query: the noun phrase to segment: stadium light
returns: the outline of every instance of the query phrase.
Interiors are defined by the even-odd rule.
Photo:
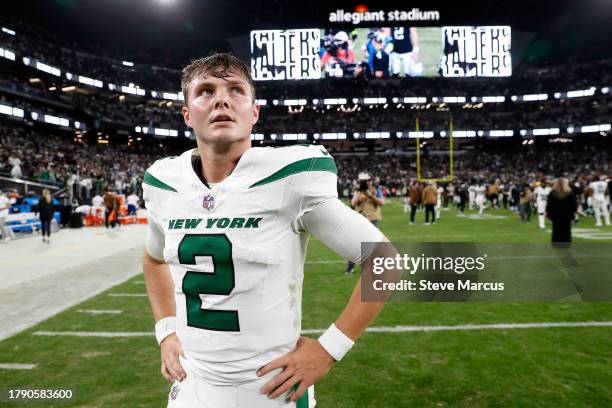
[[[3,57],[10,60],[15,61],[16,57],[15,58],[15,53],[11,51],[6,49],[0,48],[0,57]]]
[[[61,76],[61,71],[60,69],[53,66],[42,63],[37,61],[35,64],[35,68],[41,71],[57,76]],[[24,62],[25,64],[25,60],[24,58]]]

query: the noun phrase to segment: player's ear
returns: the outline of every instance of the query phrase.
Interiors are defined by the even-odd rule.
[[[189,111],[187,107],[185,106],[181,109],[185,124],[190,127],[192,127]]]
[[[256,103],[253,103],[253,116],[252,125],[255,125],[257,122],[259,117],[260,107],[261,106]]]

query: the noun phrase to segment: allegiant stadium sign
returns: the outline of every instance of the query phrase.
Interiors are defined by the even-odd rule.
[[[355,25],[365,22],[397,22],[432,21],[440,21],[440,12],[436,10],[427,10],[423,11],[415,7],[411,11],[398,10],[386,11],[382,10],[374,11],[361,11],[351,12],[339,9],[329,14],[329,22],[336,23],[351,23]]]

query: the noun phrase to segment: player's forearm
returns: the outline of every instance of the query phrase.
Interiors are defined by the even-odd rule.
[[[383,308],[386,302],[382,301],[378,302],[366,302],[362,301],[362,284],[360,278],[355,287],[345,309],[335,323],[336,327],[352,340],[355,341],[365,330],[380,312]],[[373,259],[382,257],[385,258],[395,258],[398,253],[394,246],[390,244],[387,238],[384,236],[381,242],[365,261],[362,262],[362,277],[369,277],[373,272]],[[398,279],[401,275],[401,269],[390,273],[389,279]]]
[[[355,341],[365,330],[380,312],[384,306],[386,302],[362,302],[361,297],[361,278],[356,285],[345,309],[335,323],[336,327],[352,340]]]
[[[176,315],[176,309],[174,295],[174,285],[171,276],[168,264],[159,261],[149,255],[145,249],[143,260],[143,269],[148,295],[154,318],[156,322],[165,317]]]

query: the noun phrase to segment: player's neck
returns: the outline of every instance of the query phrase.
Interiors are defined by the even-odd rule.
[[[201,159],[203,175],[207,182],[212,183],[218,183],[222,181],[230,175],[236,166],[242,156],[251,146],[250,139],[222,146],[218,146],[213,144],[208,144],[198,143],[198,149]]]

